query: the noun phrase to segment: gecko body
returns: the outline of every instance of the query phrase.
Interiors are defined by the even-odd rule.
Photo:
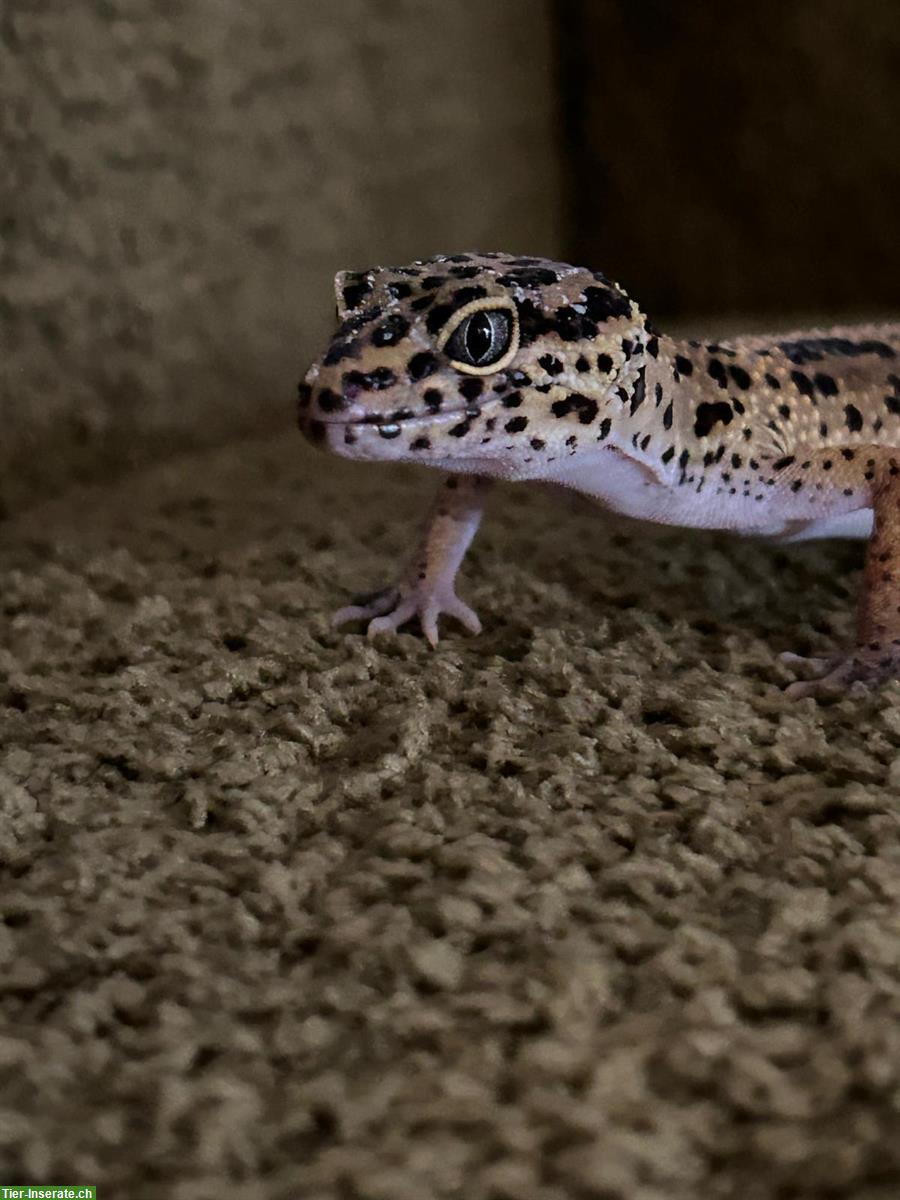
[[[347,458],[416,462],[449,473],[412,559],[397,585],[336,613],[336,620],[365,619],[374,634],[418,616],[430,641],[437,641],[437,618],[445,611],[477,631],[479,619],[455,594],[454,578],[479,521],[491,479],[558,484],[585,493],[609,509],[641,520],[786,540],[839,536],[870,538],[856,649],[832,659],[807,661],[819,678],[790,685],[794,696],[900,674],[900,325],[855,326],[705,342],[672,339],[659,332],[621,288],[598,272],[552,261],[497,253],[442,256],[403,267],[339,273],[335,282],[339,326],[330,344],[299,386],[299,426],[311,440]]]

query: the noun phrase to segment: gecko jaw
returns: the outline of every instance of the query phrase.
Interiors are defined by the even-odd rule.
[[[309,420],[309,424],[317,423],[328,428],[337,427],[355,430],[371,426],[384,437],[392,438],[404,431],[420,428],[430,428],[441,422],[474,419],[502,405],[502,396],[494,396],[479,402],[470,402],[462,407],[442,408],[426,413],[404,413],[403,408],[391,413],[369,413],[353,417],[314,414]]]

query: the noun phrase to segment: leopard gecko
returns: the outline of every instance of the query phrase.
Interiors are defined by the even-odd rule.
[[[480,521],[491,481],[539,481],[577,489],[609,509],[640,520],[790,541],[828,537],[869,538],[855,647],[824,659],[782,655],[807,677],[789,685],[788,696],[800,697],[900,676],[900,324],[878,324],[708,341],[673,339],[660,332],[621,288],[601,273],[546,259],[497,253],[440,255],[401,267],[338,272],[335,283],[339,327],[322,357],[311,366],[299,388],[299,425],[309,439],[344,457],[422,463],[447,473],[414,554],[396,584],[335,613],[336,625],[361,618],[372,635],[418,617],[427,640],[437,643],[439,615],[449,614],[475,633],[481,629],[477,615],[455,592],[455,577]]]

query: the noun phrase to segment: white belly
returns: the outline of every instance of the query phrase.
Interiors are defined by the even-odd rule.
[[[867,538],[872,531],[873,517],[871,507],[841,512],[844,497],[821,495],[812,514],[802,506],[808,502],[780,489],[766,489],[763,502],[740,495],[716,494],[715,486],[705,488],[698,493],[695,486],[673,486],[660,480],[650,468],[618,451],[605,448],[589,460],[574,457],[559,467],[548,480],[576,490],[597,500],[612,511],[640,520],[686,527],[724,530],[788,542],[824,538]]]

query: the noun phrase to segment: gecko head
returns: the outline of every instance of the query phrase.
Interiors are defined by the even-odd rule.
[[[348,458],[401,460],[520,477],[539,477],[548,463],[576,452],[579,444],[604,440],[636,374],[643,350],[651,338],[644,317],[624,292],[600,273],[541,258],[469,253],[420,260],[406,267],[339,272],[335,281],[338,328],[323,356],[311,366],[299,388],[299,424],[307,437]]]

